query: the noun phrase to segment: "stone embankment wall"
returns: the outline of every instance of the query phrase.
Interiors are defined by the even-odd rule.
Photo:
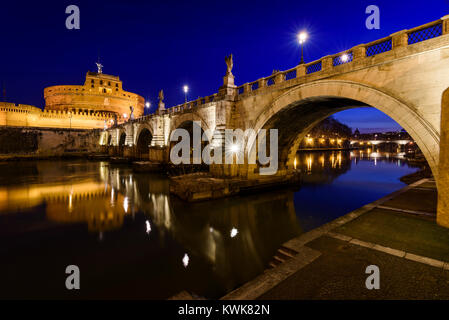
[[[95,130],[59,129],[49,128],[5,127],[0,127],[0,154],[11,156],[36,156],[40,157],[55,156],[61,156],[83,152],[90,153],[98,151],[98,145],[99,131]]]

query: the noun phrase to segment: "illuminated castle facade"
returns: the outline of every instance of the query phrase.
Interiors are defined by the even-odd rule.
[[[114,122],[121,123],[132,117],[140,117],[144,111],[144,98],[134,93],[124,91],[122,83],[118,76],[103,74],[100,67],[98,72],[87,72],[84,85],[64,85],[48,87],[44,89],[45,106],[44,111],[34,106],[0,102],[0,125],[6,126],[85,129],[103,128],[111,126]]]

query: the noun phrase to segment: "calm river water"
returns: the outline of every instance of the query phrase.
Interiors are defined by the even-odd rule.
[[[129,167],[100,162],[78,161],[52,161],[0,163],[0,298],[148,298],[165,299],[184,290],[200,297],[218,298],[263,272],[282,243],[403,187],[399,177],[417,171],[398,155],[354,151],[348,152],[298,152],[297,163],[304,173],[303,184],[296,189],[286,189],[193,204],[185,203],[169,195],[167,178],[159,175],[135,173]],[[81,275],[81,290],[67,290],[65,286],[67,265],[78,265]]]

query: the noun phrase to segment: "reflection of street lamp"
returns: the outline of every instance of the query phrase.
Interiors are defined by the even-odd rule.
[[[187,102],[187,95],[189,88],[187,85],[184,85],[183,88],[184,94],[185,92],[185,102]]]
[[[301,47],[301,59],[300,64],[304,64],[303,52],[303,48],[304,44],[308,37],[308,35],[305,31],[298,33],[298,37],[299,43]]]

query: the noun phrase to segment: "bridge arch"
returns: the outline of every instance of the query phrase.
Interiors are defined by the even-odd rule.
[[[176,116],[171,122],[169,139],[171,135],[171,134],[175,129],[183,127],[186,127],[186,124],[191,123],[195,121],[200,122],[202,131],[205,131],[207,135],[209,141],[211,141],[213,133],[210,131],[215,129],[214,127],[210,127],[206,121],[199,114],[195,112],[190,112],[192,113],[187,113]]]
[[[153,135],[148,126],[142,126],[139,130],[136,136],[137,136],[136,147],[137,151],[140,156],[148,156],[149,152],[149,148],[151,144],[152,138],[153,140]]]
[[[194,127],[198,127],[198,123],[197,120],[186,120],[181,123],[174,129],[172,130],[179,129],[184,129],[188,131],[189,132],[190,142],[190,160],[192,164],[193,162],[193,157],[194,143],[193,139],[194,135],[193,136]],[[203,150],[206,145],[211,141],[212,135],[213,134],[209,135],[204,126],[202,122],[200,122],[201,126],[200,128],[201,136],[201,150]],[[169,141],[169,146],[170,152],[173,147],[179,142],[177,141]],[[202,137],[205,132],[208,140],[203,142]]]
[[[152,137],[154,134],[154,130],[152,126],[150,124],[146,123],[140,123],[142,124],[138,124],[135,128],[135,133],[133,141],[134,141],[134,144],[137,144],[138,142],[139,137],[142,132],[143,131],[147,130],[151,133]]]
[[[126,132],[124,131],[120,131],[119,133],[118,146],[120,147],[125,146],[126,140]]]
[[[400,98],[374,87],[361,83],[343,80],[323,80],[300,85],[291,89],[275,98],[264,107],[256,119],[254,127],[255,131],[273,128],[279,129],[279,162],[280,168],[288,169],[292,168],[297,149],[301,141],[310,129],[327,117],[337,112],[352,108],[363,107],[374,107],[389,116],[404,128],[416,142],[422,151],[436,177],[438,176],[439,148],[440,133],[419,113],[416,107]],[[256,135],[248,136],[247,151],[255,153]]]

